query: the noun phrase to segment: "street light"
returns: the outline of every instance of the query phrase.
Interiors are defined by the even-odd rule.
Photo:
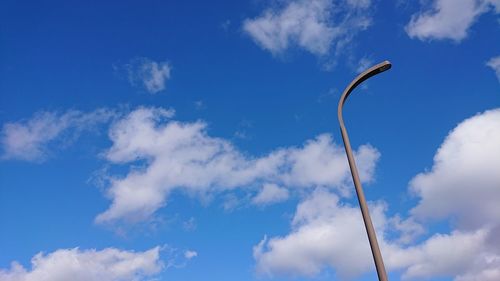
[[[338,116],[343,140],[355,188],[362,214],[365,227],[368,237],[378,276],[379,281],[387,281],[387,276],[382,257],[377,240],[376,235],[370,216],[356,166],[352,150],[346,129],[343,121],[342,110],[344,104],[347,98],[354,89],[356,87],[364,81],[373,76],[383,72],[391,68],[391,64],[389,61],[385,61],[366,70],[355,78],[344,91],[339,101],[338,108]]]

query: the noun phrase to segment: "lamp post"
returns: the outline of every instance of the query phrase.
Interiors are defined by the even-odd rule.
[[[382,257],[377,240],[376,235],[370,216],[369,211],[359,177],[347,132],[343,121],[342,110],[344,104],[347,98],[354,89],[364,81],[373,76],[383,72],[391,68],[391,63],[387,60],[368,69],[356,77],[348,86],[344,91],[339,101],[338,108],[338,116],[343,140],[357,195],[365,227],[368,237],[378,276],[379,281],[388,281]]]

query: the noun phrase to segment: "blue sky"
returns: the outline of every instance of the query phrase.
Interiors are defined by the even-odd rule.
[[[0,281],[46,280],[374,280],[375,273],[345,157],[336,115],[337,102],[345,86],[361,71],[383,60],[391,60],[393,68],[358,87],[344,108],[344,116],[356,156],[390,280],[500,280],[500,207],[500,161],[500,2],[491,0],[376,1],[372,0],[246,1],[134,1],[87,3],[72,1],[1,1],[0,10]]]

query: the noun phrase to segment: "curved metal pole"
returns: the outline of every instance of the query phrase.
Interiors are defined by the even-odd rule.
[[[344,104],[347,98],[354,89],[356,87],[364,81],[371,77],[387,70],[391,68],[391,64],[389,61],[385,61],[370,68],[359,75],[349,85],[344,91],[338,105],[338,119],[340,124],[341,132],[350,168],[363,218],[370,245],[376,268],[379,281],[388,281],[387,276],[383,260],[377,240],[376,235],[369,213],[369,211],[359,177],[347,132],[343,121],[342,110]]]

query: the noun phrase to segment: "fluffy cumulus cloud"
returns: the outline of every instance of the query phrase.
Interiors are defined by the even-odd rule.
[[[55,145],[61,146],[61,139],[70,142],[79,136],[82,131],[91,130],[100,124],[107,122],[114,116],[114,112],[106,109],[100,109],[90,112],[83,112],[75,110],[69,110],[63,113],[51,112],[46,111],[36,113],[31,119],[14,122],[5,123],[2,128],[0,138],[0,142],[3,150],[2,159],[15,159],[29,161],[44,161],[50,154],[51,149]]]
[[[264,186],[263,193],[255,199],[260,202],[284,199],[286,195],[279,187],[266,185],[271,184],[289,188],[305,188],[319,186],[335,188],[345,195],[349,195],[347,187],[351,180],[343,149],[332,141],[331,136],[324,134],[306,142],[303,146],[278,149],[259,157],[251,157],[241,152],[227,140],[208,136],[207,125],[202,122],[180,122],[171,120],[172,112],[158,108],[139,108],[116,122],[110,129],[111,148],[105,154],[106,160],[116,164],[132,164],[129,172],[124,176],[110,175],[110,184],[105,194],[112,200],[111,207],[96,218],[96,222],[106,222],[120,220],[135,221],[147,219],[157,210],[163,206],[170,192],[178,187],[188,194],[202,196],[235,189],[241,187]],[[356,153],[362,180],[366,182],[372,180],[375,163],[380,155],[373,147],[366,145],[360,147]]]
[[[295,0],[291,1],[285,1],[280,5],[267,9],[258,17],[251,19],[246,19],[243,24],[243,29],[258,45],[276,55],[282,53],[292,46],[302,48],[313,54],[321,56],[328,54],[332,48],[341,49],[350,42],[355,34],[367,28],[371,23],[369,8],[371,4],[370,0]]]
[[[431,7],[412,16],[410,21],[406,27],[406,31],[410,37],[422,40],[437,39],[450,39],[456,41],[460,41],[466,38],[470,28],[480,15],[491,11],[495,13],[500,13],[500,2],[497,0],[432,0]]]
[[[80,281],[133,281],[148,280],[162,270],[163,265],[160,259],[160,247],[155,248],[142,252],[135,252],[119,250],[114,248],[109,248],[99,251],[95,250],[63,249],[47,254],[40,253],[34,256],[31,261],[31,269],[24,268],[21,264],[14,261],[9,269],[0,269],[0,281],[65,281],[69,280]]]
[[[360,213],[357,208],[340,205],[338,196],[320,188],[314,192],[312,196],[299,205],[292,222],[292,229],[291,233],[283,237],[266,238],[254,247],[254,256],[257,262],[257,272],[271,276],[279,274],[312,276],[317,274],[326,266],[334,266],[342,277],[353,277],[358,272],[365,272],[370,269],[370,252],[366,245],[367,239],[360,220]],[[373,219],[378,219],[382,209],[380,205],[373,210],[377,214]]]
[[[487,274],[498,266],[499,253],[491,249],[487,239],[490,234],[485,230],[481,229],[473,232],[454,231],[448,234],[436,234],[417,246],[405,248],[399,248],[393,245],[386,245],[386,253],[389,269],[393,270],[403,268],[402,279],[412,279],[417,280],[441,277],[452,277],[456,280],[467,280],[467,278],[473,278],[469,280],[485,280],[478,278],[481,275]],[[496,275],[494,279],[487,280],[496,280],[500,276]]]
[[[320,188],[298,206],[292,222],[292,229],[290,233],[281,237],[264,238],[253,250],[257,272],[269,276],[284,275],[313,277],[327,267],[332,267],[341,280],[354,278],[375,269],[373,263],[359,208],[342,203],[337,195]],[[405,235],[404,231],[393,227],[393,218],[386,216],[386,206],[380,202],[369,205],[386,266],[389,271],[402,271],[402,279],[422,279],[436,277],[453,277],[457,280],[475,280],[479,276],[490,276],[488,280],[497,280],[500,252],[488,243],[493,234],[486,229],[471,231],[454,231],[448,234],[435,234],[420,244],[407,246],[395,239],[387,238],[393,236]]]
[[[466,228],[474,228],[492,222],[500,222],[500,175],[499,171],[500,163],[500,109],[494,109],[472,117],[459,124],[447,137],[434,157],[434,164],[430,171],[417,175],[411,182],[411,190],[420,198],[420,202],[412,211],[414,215],[420,218],[446,218],[452,215],[457,219],[460,226]]]
[[[143,87],[147,92],[151,94],[155,94],[159,92],[164,91],[166,87],[166,82],[170,79],[172,67],[168,62],[157,62],[152,60],[148,58],[136,58],[126,65],[126,69],[128,73],[128,78],[131,84],[137,86]]]
[[[500,83],[500,56],[499,56],[491,58],[487,63],[487,67],[488,66],[494,70],[499,81]]]
[[[457,281],[482,280],[500,280],[500,210],[498,206],[500,199],[500,180],[497,169],[500,165],[500,108],[479,114],[464,121],[451,131],[436,155],[433,168],[428,172],[417,175],[411,182],[410,189],[421,199],[406,220],[397,215],[388,217],[385,204],[381,202],[370,203],[370,208],[387,270],[401,272],[402,279],[424,279],[440,277],[450,277]],[[373,264],[359,208],[341,202],[341,198],[326,189],[317,189],[299,205],[291,222],[291,231],[286,235],[264,239],[253,248],[257,272],[266,275],[297,275],[314,276],[327,267],[332,267],[340,278],[351,278],[375,269]],[[455,221],[454,228],[448,233],[437,233],[416,242],[415,238],[424,233],[422,224],[428,219],[443,219]]]

